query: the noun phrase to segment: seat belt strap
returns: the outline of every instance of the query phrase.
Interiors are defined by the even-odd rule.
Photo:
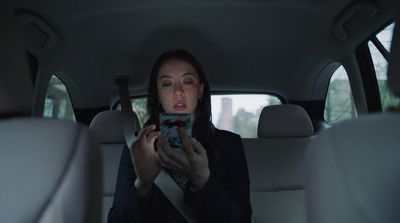
[[[155,178],[155,183],[162,192],[167,198],[175,207],[185,218],[189,223],[197,223],[199,222],[191,209],[184,201],[184,193],[176,183],[166,171],[162,169],[159,175]],[[116,78],[116,84],[118,85],[120,98],[121,110],[123,114],[123,123],[125,140],[128,148],[132,148],[132,146],[136,139],[134,126],[131,124],[135,122],[134,118],[137,116],[133,112],[128,89],[129,79],[125,78]]]
[[[199,222],[196,217],[196,216],[192,210],[184,201],[184,194],[182,190],[181,189],[171,177],[163,168],[155,180],[155,183],[159,188],[162,192],[175,207],[184,217],[189,223],[197,223]]]
[[[132,148],[133,144],[134,143],[136,139],[135,132],[135,126],[131,123],[139,123],[134,121],[134,119],[138,117],[134,114],[130,100],[128,88],[128,79],[118,78],[116,80],[116,84],[118,85],[120,100],[121,108],[123,119],[124,136],[126,144],[128,148]]]

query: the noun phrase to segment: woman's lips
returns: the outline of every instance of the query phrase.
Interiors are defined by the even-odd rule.
[[[174,109],[178,111],[180,111],[185,110],[187,106],[185,105],[187,104],[182,103],[178,103],[174,105]]]

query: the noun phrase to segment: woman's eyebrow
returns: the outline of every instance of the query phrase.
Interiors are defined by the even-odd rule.
[[[166,78],[172,78],[172,76],[166,74],[162,74],[158,79],[160,80]],[[195,76],[195,74],[191,72],[187,72],[183,74],[182,77],[187,76]]]
[[[190,75],[193,76],[195,76],[195,74],[190,72],[187,72],[183,74],[182,77]]]
[[[169,75],[161,75],[158,79],[160,80],[164,78],[173,78]]]

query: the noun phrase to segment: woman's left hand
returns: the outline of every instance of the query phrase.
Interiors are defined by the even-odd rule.
[[[176,171],[186,176],[190,179],[192,190],[196,191],[202,189],[207,182],[210,176],[210,172],[209,170],[207,152],[200,143],[194,138],[189,138],[185,131],[179,128],[179,133],[181,137],[184,148],[184,152],[180,152],[170,147],[170,146],[165,138],[161,137],[160,138],[158,146],[159,160],[162,166]]]

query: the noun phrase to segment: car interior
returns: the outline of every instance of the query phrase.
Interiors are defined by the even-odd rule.
[[[30,117],[33,88],[26,53],[10,12],[1,7],[1,59],[0,72],[1,85],[0,128],[1,150],[0,160],[1,190],[0,215],[3,222],[100,222],[99,210],[101,203],[101,188],[93,185],[101,185],[102,175],[101,152],[98,144],[87,128],[74,122]]]
[[[6,222],[106,222],[113,201],[118,168],[124,146],[126,142],[124,121],[117,79],[127,79],[129,96],[133,111],[130,125],[136,133],[147,119],[146,106],[148,82],[153,64],[159,55],[168,50],[184,49],[192,53],[201,63],[211,87],[213,112],[212,121],[217,128],[233,131],[241,136],[249,170],[252,221],[258,223],[399,222],[400,218],[397,209],[400,205],[399,185],[400,143],[400,2],[396,0],[287,0],[283,1],[237,0],[197,1],[193,0],[149,1],[128,0],[64,1],[5,0],[0,2],[0,168],[0,220]]]

